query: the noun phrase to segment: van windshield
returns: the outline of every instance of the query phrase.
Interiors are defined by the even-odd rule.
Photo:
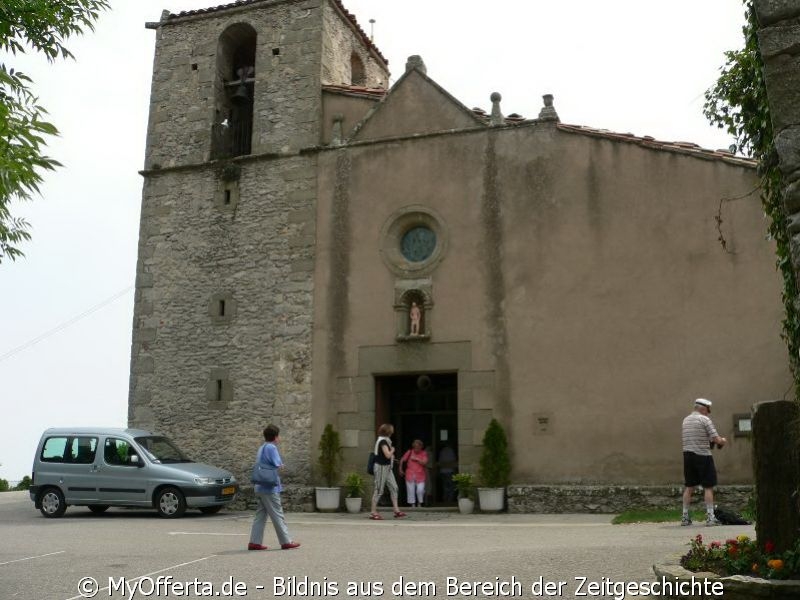
[[[193,462],[187,457],[167,438],[159,436],[142,436],[134,439],[152,462],[165,464],[172,463]]]

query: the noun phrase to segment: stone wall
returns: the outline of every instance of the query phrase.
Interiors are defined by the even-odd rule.
[[[170,435],[191,457],[231,469],[240,478],[248,474],[264,426],[270,421],[282,428],[282,453],[289,468],[285,480],[306,482],[310,476],[311,350],[316,169],[314,156],[242,161],[239,181],[224,184],[236,190],[229,206],[219,197],[225,187],[218,176],[218,166],[210,164],[189,169],[147,173],[144,188],[133,336],[129,425],[149,428]],[[227,298],[225,317],[216,316],[219,298]]]
[[[218,86],[217,57],[220,35],[230,26],[244,22],[253,27],[257,35],[253,140],[252,153],[293,151],[317,143],[321,100],[319,90],[322,11],[319,0],[282,1],[252,5],[248,7],[162,20],[158,29],[153,73],[145,168],[167,167],[206,162],[211,154],[212,125],[225,117],[216,113],[215,90]]]
[[[760,27],[758,34],[760,50],[765,67],[764,73],[780,169],[784,179],[784,202],[791,239],[791,256],[796,275],[800,275],[800,2],[785,0],[756,0],[754,4]]]
[[[365,70],[366,80],[363,86],[371,88],[387,88],[389,84],[389,72],[386,64],[366,48],[348,20],[341,15],[339,8],[335,6],[333,2],[326,2],[324,9],[324,30],[322,54],[322,67],[321,76],[323,84],[342,85],[350,85],[351,81],[350,59],[352,54],[356,54],[360,58]]]
[[[680,509],[683,486],[620,486],[512,485],[508,489],[508,513],[592,513],[615,514],[630,509]],[[721,486],[715,489],[715,502],[719,505],[740,512],[747,506],[749,497],[752,493],[752,486]],[[694,505],[702,507],[702,497],[698,492],[695,497]]]

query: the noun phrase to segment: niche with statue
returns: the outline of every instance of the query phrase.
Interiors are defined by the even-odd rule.
[[[397,341],[426,341],[430,339],[431,331],[431,310],[433,305],[429,295],[419,289],[410,289],[402,293],[395,305]]]

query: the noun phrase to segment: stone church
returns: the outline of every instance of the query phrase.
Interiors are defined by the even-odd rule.
[[[227,5],[172,14],[146,25],[156,36],[143,191],[132,346],[129,424],[166,433],[195,458],[231,469],[245,481],[265,424],[280,426],[291,504],[308,506],[320,433],[330,422],[341,434],[346,470],[362,471],[379,423],[392,422],[401,449],[420,438],[432,453],[432,501],[443,502],[436,457],[447,444],[456,451],[460,470],[476,472],[484,429],[494,416],[506,428],[512,454],[512,481],[520,485],[682,485],[680,423],[697,396],[713,399],[716,427],[732,442],[716,456],[721,483],[751,482],[748,419],[752,403],[782,397],[791,386],[781,328],[780,282],[760,206],[754,162],[720,151],[562,123],[549,90],[535,119],[503,114],[500,94],[487,94],[487,110],[466,107],[436,83],[419,57],[411,57],[391,87],[388,61],[339,0],[241,0]]]

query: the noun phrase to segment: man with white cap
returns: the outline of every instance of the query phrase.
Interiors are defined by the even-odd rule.
[[[683,513],[681,525],[687,526],[692,524],[689,512],[689,508],[695,487],[701,485],[704,490],[704,498],[706,510],[706,526],[720,525],[714,514],[714,500],[713,489],[717,482],[717,475],[711,451],[715,444],[719,449],[726,444],[727,440],[723,437],[719,436],[709,416],[711,410],[712,402],[706,399],[700,398],[694,402],[694,411],[683,420],[682,429],[682,440],[684,463],[684,472],[685,488],[683,494]]]

